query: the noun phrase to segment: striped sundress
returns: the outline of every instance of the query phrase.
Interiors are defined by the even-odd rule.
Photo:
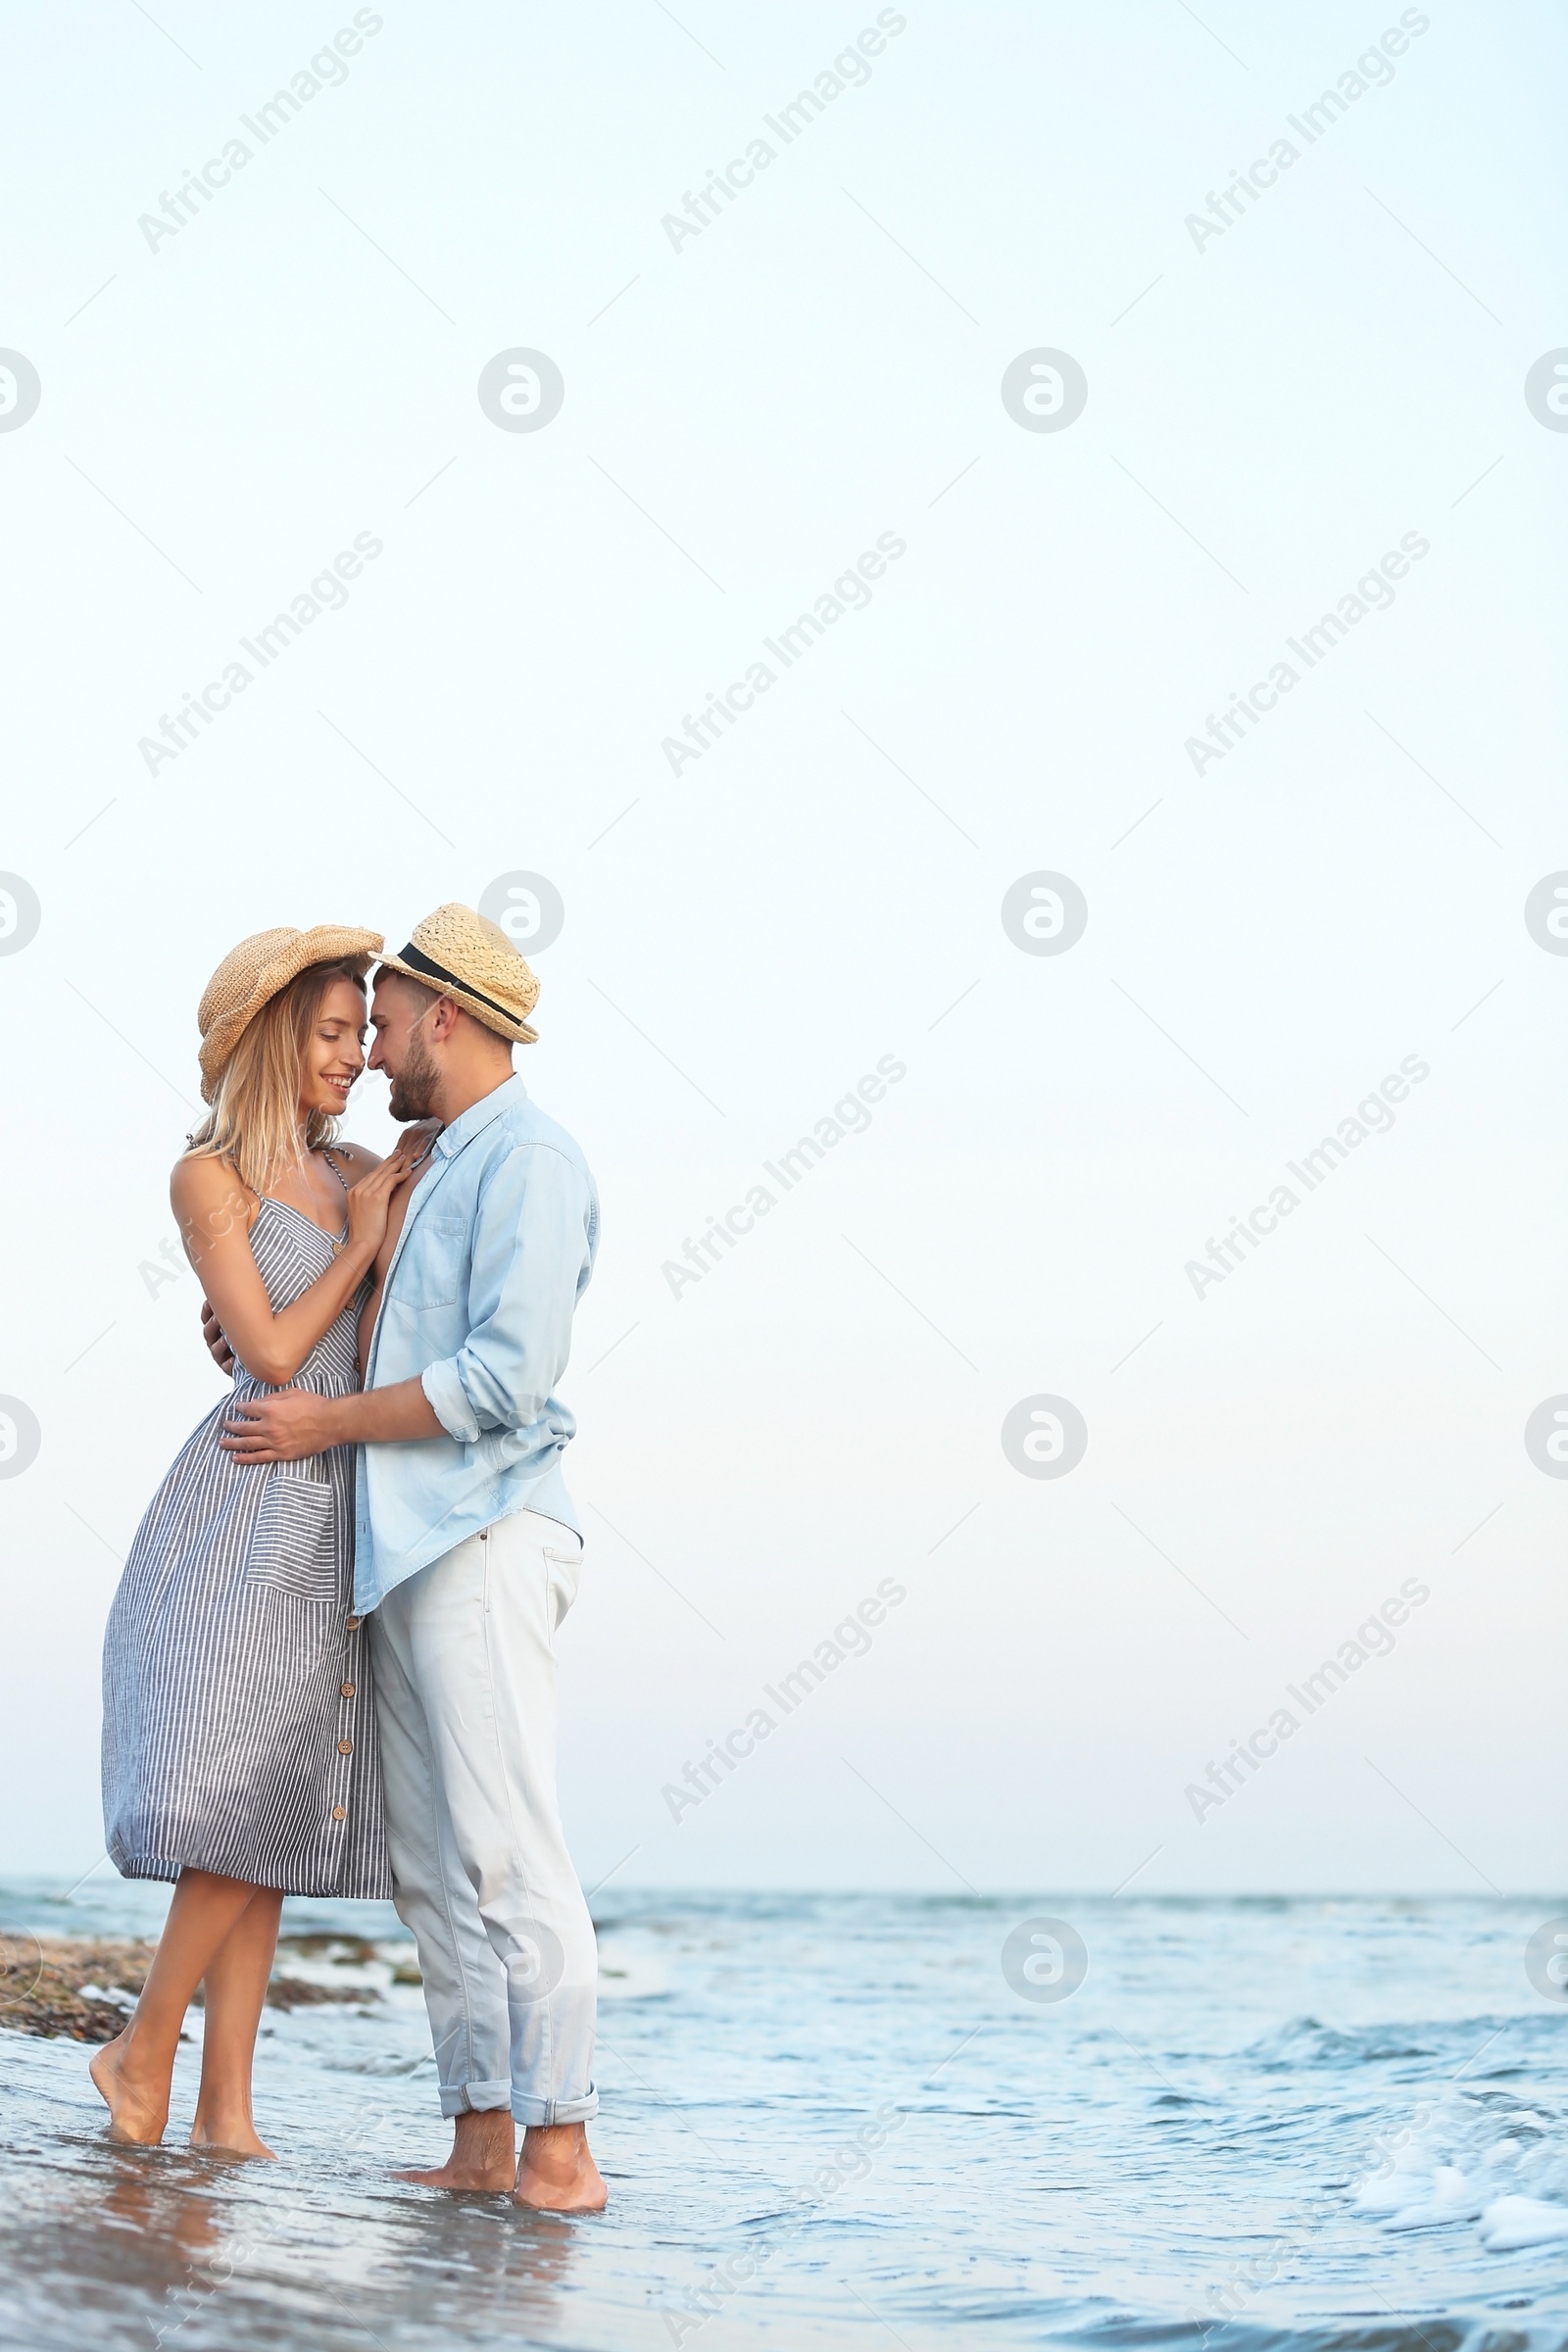
[[[172,1881],[189,1866],[301,1896],[390,1897],[368,1631],[353,1614],[354,1448],[281,1464],[243,1464],[220,1447],[232,1400],[274,1392],[236,1365],[232,1392],[190,1436],[140,1524],[107,1621],[104,1654],[103,1795],[108,1852],[123,1877]],[[249,1241],[274,1312],[294,1302],[330,1265],[335,1244],[307,1214],[264,1197]],[[358,1390],[357,1321],[363,1291],[341,1312],[288,1385],[334,1396]]]

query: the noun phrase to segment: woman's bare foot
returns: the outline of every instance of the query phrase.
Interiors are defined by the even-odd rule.
[[[160,2086],[139,2083],[131,2073],[127,2080],[127,2029],[97,2050],[89,2062],[89,2072],[95,2086],[110,2109],[110,2139],[133,2145],[158,2145],[168,2122],[169,2088],[167,2081]]]
[[[469,2193],[494,2193],[512,2190],[515,2161],[515,2130],[510,2110],[466,2111],[456,2116],[453,2151],[447,2162],[438,2168],[404,2170],[391,2177],[415,2184]]]
[[[608,2202],[608,2190],[588,2148],[585,2126],[578,2124],[527,2128],[514,2190],[514,2202],[533,2210],[563,2213],[590,2213],[602,2211]]]
[[[205,2116],[198,2112],[191,2129],[188,2145],[194,2150],[228,2156],[275,2160],[275,2152],[261,2140],[250,2116]]]

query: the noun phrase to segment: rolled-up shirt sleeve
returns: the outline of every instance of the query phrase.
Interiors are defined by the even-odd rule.
[[[521,1143],[487,1173],[473,1229],[467,1339],[456,1354],[428,1365],[420,1376],[426,1397],[442,1425],[455,1440],[471,1446],[487,1433],[525,1428],[538,1419],[567,1362],[573,1310],[591,1264],[593,1196],[584,1174],[565,1154],[545,1143]]]

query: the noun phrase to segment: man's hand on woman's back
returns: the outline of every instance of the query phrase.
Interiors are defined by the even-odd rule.
[[[204,1341],[216,1364],[227,1376],[232,1377],[235,1369],[235,1356],[224,1336],[212,1307],[204,1297],[201,1307],[201,1323]]]

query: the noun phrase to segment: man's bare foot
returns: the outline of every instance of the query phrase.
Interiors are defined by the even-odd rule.
[[[220,2155],[248,2158],[276,2160],[274,2151],[262,2141],[249,2116],[205,2116],[199,2113],[193,2123],[188,2143],[193,2150]]]
[[[89,2062],[90,2079],[110,2109],[109,2138],[125,2144],[154,2145],[160,2143],[168,2119],[169,2087],[166,2082],[160,2090],[126,2079],[125,2067],[128,2028],[97,2050]]]
[[[514,2202],[533,2210],[565,2213],[593,2213],[605,2209],[609,2192],[589,2150],[584,2124],[526,2128],[514,2192]]]
[[[438,2168],[402,2170],[391,2177],[411,2183],[463,2192],[479,2193],[507,2192],[513,2186],[515,2158],[515,2129],[509,2109],[461,2112],[455,2119],[454,2150],[446,2163]]]

